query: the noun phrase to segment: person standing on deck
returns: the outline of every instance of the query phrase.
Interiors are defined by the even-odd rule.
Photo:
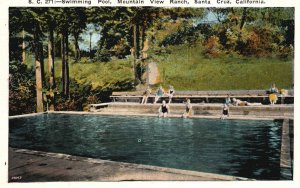
[[[164,101],[163,99],[162,104],[159,109],[158,112],[159,110],[159,117],[167,117],[170,112],[170,110],[168,104],[167,105],[165,99]]]

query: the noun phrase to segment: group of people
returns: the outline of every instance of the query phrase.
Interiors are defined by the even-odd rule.
[[[166,93],[161,85],[160,85],[155,93],[155,96],[153,104],[156,104],[161,97],[166,96],[168,97],[168,104],[167,103],[165,100],[163,100],[161,105],[158,110],[159,116],[160,117],[167,117],[170,112],[170,108],[169,105],[172,101],[172,99],[175,93],[174,87],[171,85],[169,85],[169,88],[167,92]],[[181,117],[185,118],[190,117],[192,114],[192,106],[189,98],[186,101],[185,110]],[[141,104],[147,104],[148,99],[151,94],[152,91],[149,85],[145,91],[144,91],[142,100]]]
[[[161,85],[160,85],[157,90],[155,94],[154,104],[156,104],[159,99],[160,98],[164,96],[167,96],[169,99],[168,103],[170,104],[175,93],[174,87],[171,85],[169,85],[169,89],[168,92],[165,92]],[[152,90],[151,92],[151,89],[149,85],[145,91],[144,91],[142,100],[141,104],[147,104],[148,98],[151,94]]]
[[[162,105],[160,106],[158,111],[159,113],[159,117],[167,117],[170,112],[170,108],[168,104],[170,104],[175,93],[174,87],[170,85],[169,88],[168,92],[164,92],[164,89],[160,85],[158,88],[155,94],[154,105],[162,96],[167,96],[169,99],[167,104],[165,100],[162,101]],[[234,98],[231,99],[230,95],[226,95],[228,96],[225,99],[225,103],[223,104],[222,113],[221,119],[226,119],[224,118],[229,117],[229,107],[230,105],[235,106],[258,106],[263,104],[261,103],[252,103],[238,99]],[[278,98],[277,95],[279,92],[275,84],[272,84],[270,88],[267,93],[269,93],[269,100],[271,105],[273,105],[277,102]],[[182,115],[183,118],[186,118],[192,116],[192,107],[190,99],[187,99],[185,103],[185,110],[183,114]],[[149,85],[143,94],[142,104],[146,104],[149,96],[151,95],[151,89]]]
[[[223,105],[223,110],[222,114],[221,119],[226,119],[224,118],[229,117],[229,107],[230,105],[237,106],[258,106],[263,104],[261,103],[252,103],[245,101],[239,100],[241,99],[232,98],[232,101],[231,99],[229,95],[228,95],[226,99],[225,98],[225,103]]]
[[[158,113],[159,113],[159,117],[167,117],[170,112],[170,108],[168,104],[167,104],[165,100],[164,101],[163,99],[162,104],[159,108]],[[192,107],[190,99],[187,99],[185,103],[185,110],[182,115],[181,117],[184,118],[191,117],[192,115]]]
[[[221,119],[226,119],[224,118],[229,117],[229,105],[238,106],[258,106],[263,104],[261,103],[252,103],[245,101],[239,100],[241,99],[232,98],[232,101],[229,94],[228,96],[227,94],[227,98],[225,100],[225,104],[224,102],[223,107]],[[277,94],[278,96],[279,91],[275,84],[273,83],[270,88],[267,92],[269,95],[269,101],[271,105],[277,104],[276,103],[278,99]],[[287,91],[283,90],[282,93],[285,94],[287,94],[283,92],[285,92]]]

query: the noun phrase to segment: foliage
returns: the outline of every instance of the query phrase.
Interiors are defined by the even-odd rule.
[[[100,103],[99,97],[96,92],[91,89],[91,85],[85,84],[79,84],[74,79],[70,80],[70,95],[69,99],[59,95],[56,100],[56,105],[57,103],[55,110],[60,111],[65,111],[69,110],[74,111],[79,111],[88,110],[89,108],[89,104],[98,103]]]
[[[208,36],[206,34],[211,32],[211,28],[209,24],[199,24],[196,26],[192,25],[191,27],[189,24],[183,24],[183,26],[176,32],[174,32],[168,35],[161,43],[161,45],[167,46],[168,45],[175,45],[187,43],[191,44],[195,44],[197,41],[198,40]]]
[[[12,61],[9,65],[9,74],[10,72],[9,81],[9,115],[14,115],[26,113],[31,113],[35,111],[35,103],[36,105],[35,96],[35,88],[34,71],[31,69],[27,69],[27,66],[20,63],[20,62],[16,61]]]
[[[125,90],[132,89],[133,78],[132,71],[131,62],[128,58],[128,60],[113,60],[108,63],[98,62],[91,63],[85,64],[79,63],[73,64],[70,68],[70,72],[71,78],[76,80],[80,84],[87,84],[91,85],[91,90],[121,90]],[[84,57],[83,60],[84,62]]]
[[[33,54],[42,62],[43,56],[47,56],[48,38],[50,33],[54,33],[55,64],[54,68],[56,85],[55,92],[56,110],[86,110],[89,103],[107,102],[112,91],[132,90],[137,80],[143,77],[146,62],[156,61],[159,65],[163,85],[172,84],[177,89],[183,90],[218,89],[262,89],[268,87],[270,83],[275,82],[279,87],[288,88],[293,81],[292,64],[294,49],[294,8],[252,8],[248,7],[238,8],[171,8],[149,7],[50,7],[11,7],[9,11],[10,67],[10,114],[16,114],[34,112],[35,96],[36,89],[34,75],[36,69]],[[79,49],[80,34],[86,29],[91,35],[98,31],[101,36],[96,48],[86,51]],[[63,83],[62,78],[67,82],[64,78],[70,78],[70,93],[63,96]],[[21,42],[26,42],[27,66],[20,64],[23,50]],[[212,23],[203,21],[205,14],[214,14],[218,20]],[[47,63],[40,75],[49,77]],[[46,89],[49,83],[43,83],[43,93],[49,93]],[[65,51],[65,57],[70,57],[68,63],[62,55],[61,51]],[[94,31],[88,30],[89,25],[93,25]],[[62,62],[67,65],[62,72]],[[70,38],[74,43],[69,46]],[[37,54],[34,50],[39,45]],[[24,30],[26,35],[21,35]]]
[[[216,15],[219,22],[214,25],[214,32],[210,33],[213,38],[209,37],[206,41],[207,44],[212,43],[212,39],[214,39],[215,46],[218,43],[222,45],[222,51],[226,53],[234,53],[236,52],[247,57],[251,56],[260,57],[271,57],[275,55],[281,58],[291,58],[294,53],[286,54],[282,54],[282,49],[290,49],[289,51],[293,50],[292,46],[294,45],[294,34],[292,31],[294,28],[294,10],[290,8],[249,8],[246,7],[242,8],[231,8],[223,9],[211,8],[210,11]],[[207,50],[205,53],[210,56],[211,51]],[[218,41],[215,37],[219,37]]]
[[[221,47],[220,42],[218,37],[212,36],[208,38],[204,45],[205,49],[203,52],[205,56],[210,58],[219,57],[221,53]]]

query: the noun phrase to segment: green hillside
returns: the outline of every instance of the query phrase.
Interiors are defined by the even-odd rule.
[[[223,90],[246,89],[265,89],[269,87],[271,83],[275,83],[280,88],[291,88],[293,81],[293,65],[291,61],[284,61],[277,58],[268,58],[240,57],[237,55],[225,56],[211,59],[203,57],[199,46],[189,48],[185,45],[183,45],[172,48],[173,53],[163,57],[157,57],[159,67],[161,74],[161,80],[163,85],[166,86],[170,84],[174,86],[178,90]]]
[[[249,58],[234,56],[227,56],[210,59],[202,56],[197,47],[193,47],[187,50],[185,45],[175,47],[174,53],[161,57],[155,57],[155,61],[158,65],[161,78],[161,84],[165,87],[171,84],[178,90],[224,90],[247,89],[265,89],[269,87],[271,83],[275,83],[280,88],[291,88],[293,81],[293,65],[291,61],[285,61],[275,58]],[[90,62],[86,58],[78,63],[70,62],[70,78],[75,80],[78,84],[87,85],[91,85],[91,90],[103,89],[126,90],[133,80],[132,62],[129,60],[114,60],[106,63],[100,62]],[[61,63],[59,58],[56,61],[55,73],[58,81],[60,79]],[[45,64],[45,70],[47,70],[47,64]]]

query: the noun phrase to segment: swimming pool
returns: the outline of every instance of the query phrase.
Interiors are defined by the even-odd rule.
[[[161,118],[149,117],[123,116],[77,115],[57,114],[47,114],[32,117],[9,119],[9,146],[11,147],[61,153],[117,161],[151,165],[181,169],[199,171],[267,180],[275,180],[280,179],[280,152],[282,123],[278,121],[244,120],[222,120],[200,119]]]

